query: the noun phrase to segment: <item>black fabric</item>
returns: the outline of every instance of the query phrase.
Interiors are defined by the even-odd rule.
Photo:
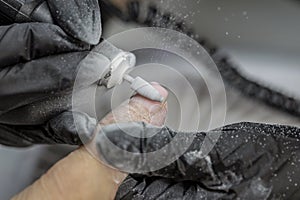
[[[117,194],[116,199],[120,200],[163,199],[300,199],[300,193],[299,185],[300,175],[300,129],[295,127],[285,126],[250,123],[238,123],[205,133],[185,133],[188,134],[195,134],[195,138],[192,144],[189,148],[177,161],[162,169],[140,175],[132,174],[122,183]],[[138,140],[125,135],[126,139],[126,146],[123,141],[121,147],[136,152],[144,152],[153,151],[153,147],[158,150],[165,144],[167,133],[169,133],[169,139],[173,139],[176,133],[166,128],[151,138]],[[208,156],[200,157],[199,152],[205,135],[221,133],[220,138]],[[114,136],[110,135],[109,137],[114,143],[118,144],[114,138],[120,138],[120,136]],[[143,160],[144,166],[148,162]]]
[[[36,143],[53,143],[82,144],[78,136],[74,129],[68,127],[74,127],[73,121],[74,116],[69,114],[71,107],[71,95],[79,64],[84,59],[85,59],[94,45],[99,43],[101,35],[101,30],[100,9],[97,0],[73,0],[69,1],[48,1],[52,16],[55,20],[55,24],[39,23],[33,23],[13,24],[0,26],[0,139],[0,143],[12,146],[25,146]],[[83,133],[89,137],[92,123],[94,127],[97,122],[82,113],[76,113],[74,117],[81,117],[83,120],[80,129],[90,131]],[[82,83],[81,86],[88,87],[90,83],[87,79],[87,83]]]

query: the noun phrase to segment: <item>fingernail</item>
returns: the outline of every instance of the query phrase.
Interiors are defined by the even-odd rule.
[[[150,112],[150,114],[154,114],[158,112],[162,109],[162,106],[159,104],[154,104],[156,105],[152,105],[149,110]]]
[[[151,85],[161,85],[159,83],[155,82],[151,82]]]

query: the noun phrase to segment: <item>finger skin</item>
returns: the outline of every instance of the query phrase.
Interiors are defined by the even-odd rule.
[[[115,122],[120,122],[142,121],[154,125],[158,126],[162,126],[164,123],[167,111],[167,104],[150,100],[140,95],[136,95],[128,102],[124,102],[121,106],[117,107],[114,111],[108,114],[100,123],[100,125],[111,124]],[[151,83],[154,88],[157,89],[164,99],[167,99],[168,93],[163,87],[156,83]]]
[[[85,199],[90,200],[97,199],[110,200],[114,199],[116,193],[119,185],[125,178],[127,174],[118,171],[114,169],[110,168],[96,160],[83,146],[57,163],[45,174],[32,185],[27,188],[22,192],[13,198],[13,200],[48,200],[52,199],[73,200]],[[144,106],[145,113],[150,112],[151,104],[156,105],[157,103],[138,96],[136,96],[131,99],[129,104],[131,105],[140,104],[136,107],[134,107],[135,111],[128,114],[136,115],[143,106]],[[112,115],[108,114],[99,124],[106,125],[111,123],[115,123],[122,118],[115,119],[111,117],[110,121],[106,119]],[[144,118],[140,118],[142,115],[132,116],[128,117],[124,116],[125,120],[122,121],[133,119],[150,123]],[[167,96],[167,92],[160,85],[153,85],[165,98]],[[157,111],[154,115],[160,112],[166,113],[166,106],[164,105],[163,109]],[[160,125],[162,125],[163,121],[159,121]],[[159,114],[164,118],[163,114]],[[119,109],[122,110],[122,105]]]
[[[118,185],[112,178],[113,177],[117,178],[120,183],[127,175],[115,171],[102,164],[92,157],[84,148],[80,148],[56,164],[44,175],[31,186],[19,195],[12,199],[19,200],[29,199],[34,200],[46,200],[59,199],[66,200],[71,199],[75,200],[80,199],[113,199],[117,189]]]

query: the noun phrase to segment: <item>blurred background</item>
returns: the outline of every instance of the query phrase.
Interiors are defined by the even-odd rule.
[[[224,1],[218,0],[140,0],[139,8],[134,8],[139,11],[139,19],[148,12],[149,6],[155,5],[162,13],[172,13],[183,25],[192,28],[193,32],[221,49],[236,65],[244,75],[277,91],[281,91],[285,94],[300,99],[300,29],[299,25],[300,17],[300,2],[293,0],[230,0]],[[16,149],[0,146],[0,199],[7,199],[24,188],[42,174],[56,161],[68,153],[74,147],[56,146],[39,146],[23,149]],[[249,99],[229,89],[228,93],[229,103],[226,124],[241,121],[252,121],[300,125],[299,116],[295,116],[273,109]],[[128,22],[128,10],[127,6],[128,0],[101,1],[103,11],[104,25],[103,23],[104,39],[120,32],[139,26],[136,22]]]
[[[230,0],[226,1],[218,0],[152,0],[146,1],[140,0],[141,4],[140,8],[141,12],[147,12],[147,6],[152,5],[156,5],[160,11],[167,13],[171,13],[186,25],[192,28],[194,32],[205,38],[222,49],[233,58],[240,68],[251,76],[271,84],[280,89],[283,89],[300,97],[300,91],[296,85],[300,85],[300,69],[299,65],[300,57],[300,28],[298,25],[300,18],[300,1],[294,0]],[[104,36],[107,37],[114,34],[137,26],[134,23],[130,25],[121,21],[115,17],[107,20]],[[118,0],[112,1],[121,4]]]

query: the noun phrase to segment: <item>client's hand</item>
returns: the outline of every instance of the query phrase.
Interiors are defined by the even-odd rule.
[[[54,199],[72,200],[81,199],[89,200],[90,199],[101,199],[105,200],[114,198],[118,188],[118,186],[124,179],[128,175],[112,169],[102,164],[89,154],[86,149],[82,147],[72,153],[68,156],[57,163],[44,175],[38,180],[12,199],[22,200],[27,199],[33,200]],[[166,105],[158,102],[154,102],[137,95],[130,99],[129,104],[123,104],[114,110],[114,112],[107,115],[100,123],[102,125],[106,125],[118,122],[143,121],[144,122],[159,126],[163,125],[166,115],[167,110]],[[152,85],[166,98],[168,94],[166,90],[157,84]]]

